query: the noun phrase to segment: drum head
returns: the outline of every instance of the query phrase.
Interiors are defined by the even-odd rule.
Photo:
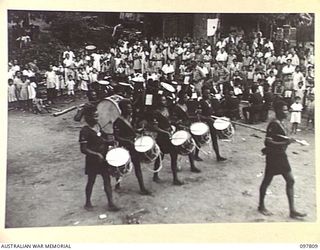
[[[114,148],[109,151],[106,156],[106,161],[107,161],[109,165],[116,167],[125,166],[123,165],[127,164],[130,158],[129,152],[126,149],[122,148]]]
[[[171,141],[174,146],[178,146],[183,144],[190,138],[190,134],[186,131],[182,130],[175,132],[172,137]]]
[[[88,45],[84,48],[87,50],[92,50],[96,49],[96,46],[94,45]]]
[[[197,122],[192,124],[191,124],[190,128],[190,132],[194,135],[195,135],[199,136],[204,134],[208,132],[209,130],[209,129],[208,125],[202,122]]]
[[[120,110],[118,106],[118,102],[123,98],[120,96],[115,95],[115,96],[108,97],[99,102],[97,106],[97,110],[99,115],[98,117],[98,121],[103,131],[106,133],[112,134],[113,132],[113,123],[120,115]]]
[[[134,143],[135,150],[138,152],[142,152],[141,153],[149,151],[154,145],[154,141],[152,137],[148,136],[144,136],[137,138]]]
[[[175,88],[171,85],[167,83],[163,82],[160,83],[163,88],[168,91],[172,93],[176,92],[175,91]]]
[[[220,119],[216,119],[218,120],[215,120],[214,124],[214,128],[218,130],[223,130],[227,129],[230,125],[230,122]]]

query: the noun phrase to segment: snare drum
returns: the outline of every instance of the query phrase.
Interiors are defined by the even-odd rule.
[[[176,148],[177,152],[182,155],[187,155],[193,152],[195,148],[195,143],[192,137],[188,132],[183,130],[179,130],[172,135],[171,142]]]
[[[126,174],[131,172],[132,167],[130,163],[130,156],[129,152],[125,149],[120,147],[116,148],[114,148],[109,151],[106,155],[106,160],[108,164],[109,169],[112,176],[118,178]]]
[[[196,122],[191,124],[190,129],[191,134],[192,134],[197,142],[202,145],[209,142],[210,140],[210,132],[209,127],[206,123],[200,122]]]
[[[136,139],[134,143],[135,150],[139,153],[140,159],[141,162],[146,163],[150,163],[156,160],[158,157],[160,153],[160,149],[152,137],[148,136],[141,136]]]
[[[230,139],[232,138],[234,133],[234,129],[231,123],[229,118],[223,117],[221,118],[216,119],[213,125],[217,132],[219,139]]]
[[[118,105],[118,104],[123,98],[122,96],[118,95],[115,95],[102,99],[97,106],[97,111],[99,115],[98,117],[98,121],[100,125],[102,130],[106,133],[111,134],[113,133],[113,123],[120,115],[120,109]]]

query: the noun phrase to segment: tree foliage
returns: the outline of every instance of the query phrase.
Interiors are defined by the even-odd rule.
[[[51,27],[52,36],[61,41],[64,45],[69,45],[74,48],[82,46],[84,42],[88,40],[88,36],[90,32],[90,28],[87,23],[82,17],[79,13],[71,12],[60,12],[54,20],[52,20]]]

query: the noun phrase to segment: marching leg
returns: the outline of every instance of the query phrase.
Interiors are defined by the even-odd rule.
[[[193,152],[188,155],[191,169],[191,172],[198,173],[199,173],[202,171],[196,167],[195,168],[194,159],[194,152]]]
[[[171,166],[173,177],[173,184],[176,185],[183,185],[183,182],[178,179],[177,168],[177,153],[173,152],[170,152],[171,162]]]
[[[132,160],[132,164],[133,162],[136,177],[137,177],[140,189],[140,194],[145,195],[149,195],[152,193],[146,189],[144,185],[142,171],[141,172],[141,167],[139,159],[136,155],[132,154],[131,153]]]
[[[159,156],[156,160],[154,166],[154,170],[156,171],[158,170],[160,166],[160,162],[163,160],[164,156],[163,152],[162,154],[161,152]],[[158,172],[155,172],[153,175],[153,181],[157,183],[160,183],[161,182],[161,178],[160,180]]]

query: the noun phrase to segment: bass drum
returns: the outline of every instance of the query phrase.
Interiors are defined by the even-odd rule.
[[[113,123],[120,115],[120,109],[118,104],[123,98],[122,96],[118,95],[114,95],[109,97],[105,98],[101,101],[99,103],[97,106],[97,110],[99,115],[98,120],[102,130],[106,133],[109,134],[113,134]]]

